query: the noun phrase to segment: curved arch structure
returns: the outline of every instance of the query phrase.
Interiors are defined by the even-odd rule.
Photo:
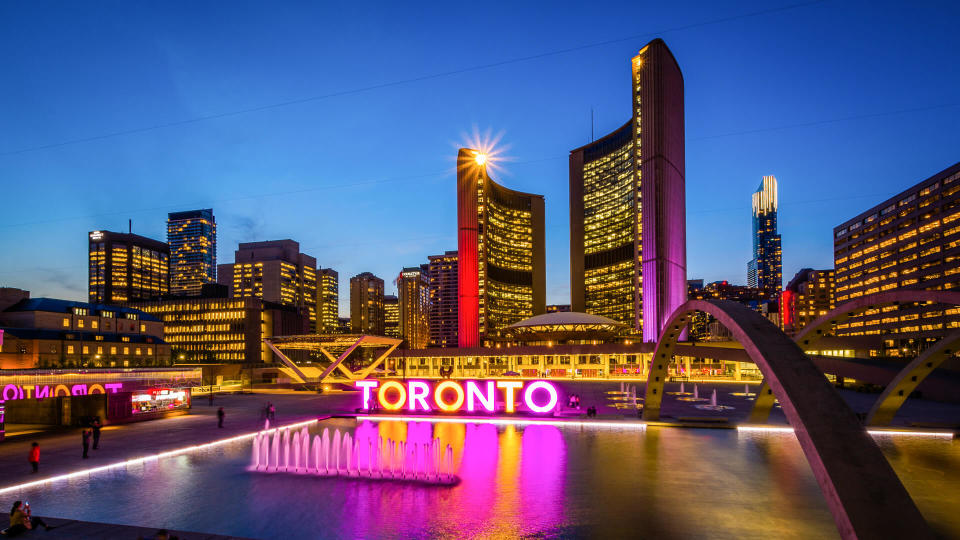
[[[868,310],[890,305],[911,302],[929,302],[956,305],[960,305],[960,292],[952,291],[920,290],[895,290],[863,296],[842,304],[809,324],[793,339],[806,349],[826,335],[835,324],[843,322]]]
[[[954,355],[960,345],[960,329],[946,336],[935,345],[925,351],[905,367],[886,387],[869,412],[866,421],[866,425],[880,426],[889,425],[896,413],[909,396],[928,375],[946,360]]]
[[[659,420],[665,376],[678,340],[692,313],[701,310],[711,315],[728,329],[760,369],[781,404],[829,506],[842,538],[933,537],[928,526],[883,454],[847,405],[799,346],[763,316],[736,302],[724,301],[691,300],[679,306],[663,329],[652,359],[647,383],[643,419]]]
[[[795,341],[803,347],[811,347],[835,325],[870,309],[907,302],[930,302],[956,305],[960,304],[960,292],[916,290],[900,290],[867,295],[841,305],[809,324],[795,337]],[[938,366],[953,353],[948,352],[945,356],[941,351],[957,349],[957,343],[952,341],[953,333],[909,364],[888,384],[887,388],[871,409],[866,422],[867,425],[888,425],[911,392]],[[752,423],[765,423],[768,419],[775,400],[765,378],[748,420]]]

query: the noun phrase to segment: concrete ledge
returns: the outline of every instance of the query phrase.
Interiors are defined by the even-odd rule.
[[[42,529],[17,536],[26,540],[32,538],[54,538],[67,540],[96,539],[108,539],[125,538],[133,540],[138,538],[153,539],[158,529],[157,527],[143,527],[74,520],[43,516],[42,519],[54,529],[49,532]],[[168,529],[169,536],[176,536],[181,540],[248,540],[243,537],[230,536]]]

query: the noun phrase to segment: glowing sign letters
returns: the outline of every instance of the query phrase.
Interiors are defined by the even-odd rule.
[[[503,412],[515,413],[521,397],[526,409],[535,413],[548,413],[554,410],[558,402],[558,394],[555,386],[547,381],[533,381],[528,384],[520,380],[479,381],[469,380],[463,381],[445,380],[438,383],[419,380],[403,382],[392,380],[381,383],[376,380],[362,380],[355,383],[356,388],[362,390],[362,409],[371,410],[374,396],[381,408],[388,411],[398,411],[405,408],[411,412],[430,412],[434,410],[450,413],[461,411],[466,406],[466,412],[496,412],[498,399],[503,405]]]
[[[40,399],[63,396],[81,396],[91,394],[120,393],[123,383],[85,384],[80,383],[69,386],[63,384],[51,385],[19,385],[9,384],[5,385],[0,393],[0,402],[25,399]]]

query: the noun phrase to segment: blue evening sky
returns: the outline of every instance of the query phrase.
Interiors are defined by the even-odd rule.
[[[134,232],[164,240],[166,212],[212,206],[219,226],[219,262],[231,262],[237,242],[293,238],[322,265],[341,272],[341,315],[347,315],[348,277],[369,270],[390,282],[400,269],[456,247],[454,155],[472,132],[499,134],[509,160],[493,175],[505,186],[546,195],[548,303],[569,303],[568,151],[589,141],[591,106],[599,137],[627,120],[630,103],[629,59],[652,37],[662,37],[677,57],[686,78],[688,277],[744,283],[750,251],[750,195],[765,174],[775,174],[780,182],[780,226],[783,237],[784,283],[801,267],[832,268],[832,226],[960,160],[960,3],[784,0],[772,2],[469,3],[361,2],[75,2],[11,1],[0,3],[0,191],[2,198],[0,285],[30,289],[33,295],[85,299],[88,230],[125,230],[132,217]],[[294,104],[194,120],[289,102]],[[488,65],[432,79],[427,76]]]

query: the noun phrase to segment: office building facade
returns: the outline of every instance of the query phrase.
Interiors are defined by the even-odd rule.
[[[29,298],[29,292],[24,294],[17,302],[4,306],[0,312],[0,369],[133,367],[150,366],[170,365],[170,346],[164,339],[164,325],[159,319],[144,312],[126,307],[46,298]]]
[[[200,296],[203,284],[217,282],[217,259],[216,224],[212,209],[168,213],[167,240],[170,252],[170,294],[180,296]]]
[[[818,317],[826,314],[835,307],[834,296],[834,273],[833,269],[817,270],[805,267],[794,276],[780,295],[780,308],[781,328],[789,335],[793,336]]]
[[[322,268],[317,271],[317,298],[316,302],[317,316],[317,332],[327,334],[338,333],[339,323],[339,293],[338,274],[335,270],[328,268]]]
[[[430,340],[430,328],[429,324],[430,306],[430,290],[428,274],[428,264],[420,267],[408,267],[403,269],[398,277],[397,282],[399,306],[399,337],[404,340],[402,347],[420,349],[428,347]]]
[[[355,334],[380,335],[385,335],[384,288],[383,280],[369,272],[364,272],[350,278],[350,306],[351,332]]]
[[[92,303],[102,303],[121,302],[154,298],[169,294],[169,247],[165,243],[138,235],[103,231],[93,231],[88,234],[88,300]]]
[[[458,152],[457,169],[458,220],[458,340],[460,347],[477,347],[487,335],[492,335],[513,323],[545,312],[544,200],[542,196],[510,190],[493,181],[487,173],[486,155],[477,150],[463,148]]]
[[[458,251],[447,251],[442,255],[429,256],[428,271],[430,303],[429,312],[429,321],[430,347],[456,347],[458,343]]]
[[[773,176],[764,176],[759,187],[752,195],[752,248],[753,258],[747,264],[747,286],[762,289],[768,293],[773,301],[778,298],[782,285],[782,260],[781,237],[778,231],[777,217],[778,193],[777,179]]]
[[[884,291],[900,289],[960,290],[960,162],[944,170],[846,221],[834,228],[835,302],[838,306],[858,297]],[[883,356],[912,356],[960,326],[960,308],[953,306],[902,304],[873,309],[834,327],[837,336],[875,336],[882,341],[877,353]]]
[[[571,306],[573,311],[600,315],[628,325],[646,341],[656,341],[667,319],[686,299],[684,88],[682,72],[663,40],[657,39],[647,44],[632,60],[632,116],[626,124],[597,141],[571,151],[569,159],[571,270]]]
[[[218,266],[218,282],[228,288],[229,296],[241,298],[248,297],[260,298],[269,302],[293,307],[301,311],[309,322],[309,327],[305,331],[314,332],[317,327],[317,281],[316,258],[300,252],[299,243],[289,239],[283,240],[246,243],[241,243],[235,253],[235,262],[231,264],[222,264]]]
[[[384,326],[383,335],[395,338],[400,338],[400,311],[399,300],[396,295],[384,295],[383,300],[383,306]]]
[[[742,304],[761,314],[775,324],[779,324],[780,320],[776,305],[772,300],[768,292],[759,288],[732,284],[725,280],[703,284],[703,280],[688,280],[688,295],[690,299],[728,300]],[[731,332],[707,313],[698,311],[691,316],[688,328],[688,337],[694,341],[725,341],[731,339]]]
[[[148,302],[134,302],[127,305],[149,314],[163,321],[166,342],[170,345],[176,362],[248,364],[270,363],[274,361],[272,352],[262,339],[278,335],[300,335],[307,324],[305,316],[294,307],[265,301],[256,297],[230,298],[172,297]]]

